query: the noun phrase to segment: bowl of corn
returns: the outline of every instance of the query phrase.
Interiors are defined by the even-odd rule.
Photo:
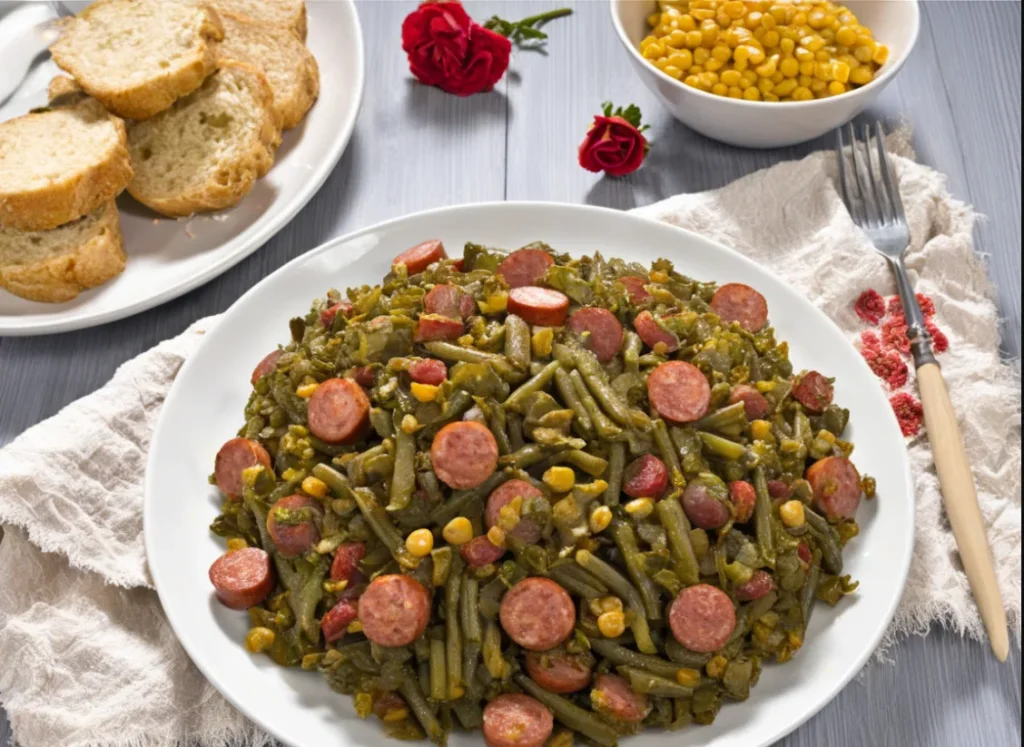
[[[611,0],[612,22],[637,74],[678,120],[704,135],[729,144],[755,148],[781,147],[813,139],[847,122],[874,101],[907,59],[917,38],[920,20],[917,0],[851,0],[843,4],[828,1],[752,0]]]

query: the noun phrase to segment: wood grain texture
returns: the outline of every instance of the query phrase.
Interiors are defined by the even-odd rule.
[[[400,49],[399,27],[414,2],[359,2],[368,55],[366,95],[351,146],[321,191],[281,233],[225,275],[181,298],[130,319],[89,330],[42,338],[0,338],[0,445],[107,381],[119,364],[186,328],[195,319],[225,310],[242,292],[298,254],[342,233],[417,210],[466,202],[508,199],[560,200],[629,208],[682,192],[719,187],[754,170],[825,147],[824,141],[773,151],[742,151],[707,140],[672,120],[632,74],[610,26],[606,3],[590,0],[573,4],[575,16],[551,23],[549,53],[516,53],[510,74],[495,93],[461,99],[412,84]],[[1020,4],[1012,2],[926,2],[921,38],[911,60],[868,115],[913,123],[919,159],[947,174],[951,191],[986,216],[976,232],[978,250],[987,254],[1003,322],[1003,347],[1009,355],[1020,355]],[[1014,644],[1007,664],[998,665],[988,648],[937,627],[927,638],[910,638],[892,651],[896,665],[871,664],[820,713],[779,744],[789,747],[845,746],[1004,747],[1021,744],[1021,656]],[[601,179],[577,167],[574,152],[601,101],[640,104],[657,144],[646,169],[621,180]],[[510,20],[567,3],[473,1],[469,9],[478,20],[497,12]],[[6,745],[9,728],[0,710],[0,745]]]

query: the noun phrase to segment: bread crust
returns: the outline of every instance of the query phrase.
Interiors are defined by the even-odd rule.
[[[307,14],[305,2],[299,3],[295,12],[284,26],[269,22],[265,17],[257,18],[233,8],[229,3],[225,4],[219,0],[210,0],[210,4],[222,15],[229,16],[237,20],[271,26],[276,26],[289,29],[295,32],[301,41],[305,42],[307,35]],[[269,0],[268,4],[273,5],[275,0]]]

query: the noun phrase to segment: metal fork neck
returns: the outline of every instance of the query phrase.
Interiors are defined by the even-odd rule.
[[[931,336],[927,329],[924,316],[919,305],[902,257],[895,258],[887,257],[896,278],[898,292],[902,304],[907,325],[907,336],[909,340],[916,368],[931,363],[937,364],[933,349]]]

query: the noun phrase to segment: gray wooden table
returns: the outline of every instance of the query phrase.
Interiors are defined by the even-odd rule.
[[[242,292],[295,256],[337,235],[409,212],[466,202],[525,199],[589,203],[627,209],[675,194],[718,187],[755,170],[824,147],[823,141],[777,151],[743,151],[711,142],[672,120],[632,74],[613,34],[604,2],[577,2],[575,16],[552,24],[548,54],[516,54],[511,70],[494,93],[459,99],[411,82],[400,48],[400,23],[414,3],[376,1],[359,4],[368,55],[366,97],[350,148],[319,194],[276,238],[235,268],[189,295],[130,319],[90,330],[48,337],[0,339],[0,444],[103,384],[121,363],[182,330],[194,319],[225,310]],[[1019,358],[1021,329],[1021,161],[1020,86],[1021,4],[1016,2],[925,2],[921,36],[913,56],[870,114],[913,124],[919,159],[948,175],[951,191],[988,217],[975,229],[978,249],[989,256],[990,273],[997,286],[1005,353]],[[872,664],[825,709],[783,742],[786,747],[828,745],[1002,747],[1021,744],[1021,657],[1015,645],[1009,663],[998,665],[985,645],[966,641],[936,626],[927,638],[911,638],[895,648],[896,666]],[[648,167],[630,178],[602,180],[576,166],[575,149],[593,113],[607,100],[641,105],[656,145]],[[561,3],[473,1],[470,12],[480,20],[496,12],[512,20]],[[5,745],[9,727],[0,710],[0,745]]]

